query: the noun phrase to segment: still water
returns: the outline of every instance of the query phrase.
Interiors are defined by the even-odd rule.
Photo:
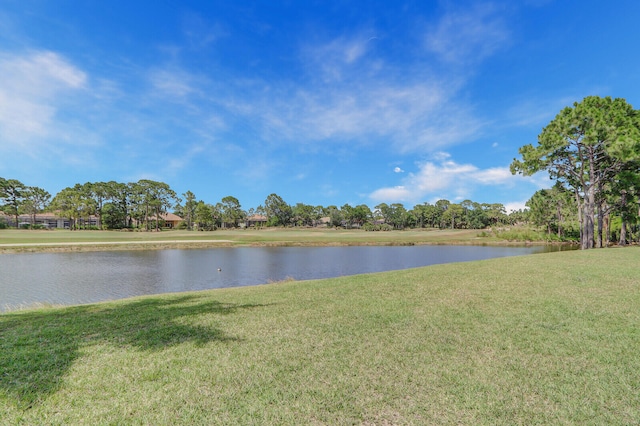
[[[442,263],[457,262],[554,251],[560,248],[546,246],[520,247],[433,246],[368,246],[364,247],[330,247],[222,248],[190,250],[113,251],[101,252],[16,254],[0,254],[0,310],[37,303],[70,304],[87,303],[143,295],[262,284],[289,278],[304,280],[403,269]]]

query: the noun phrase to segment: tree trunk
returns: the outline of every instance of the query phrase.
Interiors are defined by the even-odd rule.
[[[562,217],[561,210],[559,205],[556,206],[557,210],[556,212],[557,214],[557,235],[558,239],[561,239],[562,237],[563,232],[562,231]]]
[[[583,217],[583,229],[581,235],[581,249],[590,249],[594,248],[595,232],[595,200],[594,187],[591,185],[585,193]]]
[[[585,232],[584,236],[583,249],[590,249],[594,248],[595,244],[595,226],[593,214],[589,214],[585,216]]]
[[[603,207],[601,203],[600,202],[598,206],[597,229],[597,236],[596,247],[598,248],[602,248],[603,246],[603,217],[602,213]]]
[[[626,231],[627,229],[626,222],[627,221],[623,220],[621,226],[619,242],[618,244],[621,245],[625,245],[627,244],[626,239]]]

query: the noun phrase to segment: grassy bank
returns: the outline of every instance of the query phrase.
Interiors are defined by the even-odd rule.
[[[210,232],[171,231],[153,232],[87,231],[49,230],[0,230],[0,253],[39,251],[115,250],[211,247],[231,246],[272,245],[354,245],[411,244],[507,244],[508,240],[490,233],[473,230],[417,230],[374,232],[356,230],[277,228],[268,228],[259,230],[221,230]]]
[[[640,417],[640,279],[637,268],[640,249],[632,248],[544,254],[341,278],[139,298],[110,303],[0,314],[0,424],[363,424],[637,424]]]

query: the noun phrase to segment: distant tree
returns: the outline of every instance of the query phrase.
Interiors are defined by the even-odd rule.
[[[27,188],[23,183],[15,179],[8,179],[0,178],[0,200],[3,204],[3,209],[6,214],[14,216],[15,220],[15,227],[19,228],[19,216],[21,208],[24,202]]]
[[[133,197],[132,184],[122,183],[113,181],[109,181],[107,185],[109,196],[115,210],[115,216],[119,218],[122,222],[114,226],[116,228],[126,228],[132,226],[131,215],[133,204]]]
[[[314,206],[313,213],[314,225],[317,225],[320,221],[324,217],[328,216],[327,212],[324,206],[320,205]]]
[[[391,215],[391,220],[390,224],[396,229],[403,229],[410,224],[410,216],[402,203],[395,203],[390,205]]]
[[[232,196],[225,196],[221,201],[221,206],[220,208],[222,217],[222,221],[223,225],[228,224],[234,227],[237,227],[239,222],[246,216],[246,213],[241,209],[241,205],[238,199]]]
[[[351,214],[351,219],[353,223],[360,227],[362,227],[365,223],[369,223],[373,221],[373,215],[370,208],[366,204],[357,205],[353,210]]]
[[[260,215],[265,216],[267,215],[266,209],[261,205],[260,205],[256,207],[254,212],[256,215]]]
[[[402,204],[396,203],[389,205],[385,203],[381,203],[374,207],[377,213],[373,214],[383,218],[384,222],[389,225],[396,229],[402,229],[408,224],[409,218],[408,213]]]
[[[23,210],[27,213],[31,215],[32,219],[32,225],[36,223],[36,215],[44,210],[47,206],[51,198],[51,194],[45,190],[41,188],[37,187],[26,187],[24,194]]]
[[[451,203],[449,200],[443,199],[439,199],[441,200],[436,201],[435,206],[437,210],[438,224],[438,228],[445,228],[449,226],[450,220],[444,217],[444,213],[446,212],[449,207]]]
[[[631,224],[635,224],[639,220],[640,194],[640,165],[636,163],[629,163],[629,167],[617,174],[615,178],[607,183],[598,201],[599,209],[603,214],[603,218],[598,218],[598,245],[602,246],[603,231],[605,231],[606,241],[604,245],[608,245],[609,241],[610,213],[613,212],[620,218],[620,229],[618,245],[627,245],[628,232]]]
[[[143,221],[147,230],[150,229],[149,224],[151,215],[155,220],[155,230],[159,230],[160,223],[162,216],[170,209],[178,203],[178,199],[176,194],[166,183],[143,179],[132,185],[132,194],[136,207],[137,217]]]
[[[289,225],[292,214],[292,207],[284,201],[281,197],[274,193],[271,193],[266,199],[264,205],[267,217],[268,225],[271,226],[285,226]]]
[[[490,221],[489,217],[482,204],[475,202],[471,202],[471,207],[464,212],[465,218],[466,227],[470,229],[483,229],[490,225]]]
[[[206,204],[202,201],[199,201],[196,206],[195,211],[194,219],[198,230],[213,230],[214,226],[214,223],[211,206]]]
[[[484,211],[488,221],[488,224],[492,226],[503,224],[507,221],[507,217],[506,210],[503,204],[499,203],[493,203],[491,204],[485,203],[480,206]]]
[[[451,229],[458,227],[460,227],[460,223],[463,217],[463,207],[459,204],[450,203],[447,207],[446,211],[443,213],[442,218],[443,222],[449,223]]]
[[[539,190],[527,201],[526,205],[529,209],[528,220],[532,224],[546,228],[548,234],[556,232],[558,238],[564,238],[566,230],[571,223],[568,218],[577,215],[577,209],[572,194],[559,184],[555,184],[553,188]]]
[[[556,222],[556,213],[554,208],[553,210],[553,197],[550,189],[540,189],[524,204],[528,207],[530,213],[529,215],[529,219],[535,226],[542,226],[546,228],[549,235],[551,235],[553,226]]]
[[[351,228],[355,222],[354,213],[355,209],[351,206],[348,204],[344,204],[340,209],[341,214],[343,219],[343,221],[347,228]]]
[[[341,227],[343,224],[344,218],[344,214],[335,206],[329,206],[328,208],[329,226],[337,228],[337,227]]]
[[[96,206],[95,201],[86,191],[84,185],[77,184],[73,187],[69,187],[65,188],[55,195],[50,204],[50,209],[59,211],[61,215],[69,219],[70,230],[76,230],[80,228],[79,219],[89,216],[95,212]]]
[[[416,222],[418,226],[423,227],[429,227],[434,228],[439,226],[443,210],[436,206],[426,202],[422,204],[414,206],[413,211],[416,218]]]
[[[298,226],[312,226],[314,223],[314,207],[303,203],[298,203],[292,207],[292,219],[294,224]]]
[[[127,218],[124,210],[119,207],[116,203],[112,202],[108,202],[103,205],[102,210],[102,225],[108,229],[120,229],[125,227]]]
[[[88,196],[92,198],[95,202],[95,208],[96,224],[99,229],[102,229],[102,210],[105,203],[111,199],[110,188],[110,183],[104,182],[100,182],[92,183],[88,182],[83,185],[83,189]]]
[[[185,202],[184,206],[182,210],[182,214],[186,224],[188,230],[193,230],[193,223],[195,215],[195,211],[198,204],[195,194],[190,191],[188,191],[182,195],[184,196]]]
[[[392,213],[391,209],[389,205],[383,202],[379,204],[374,207],[374,217],[376,221],[381,221],[385,223],[390,224],[392,219]]]

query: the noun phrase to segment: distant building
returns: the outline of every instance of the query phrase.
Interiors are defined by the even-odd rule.
[[[263,215],[253,214],[255,215],[249,216],[247,217],[245,221],[245,227],[258,227],[265,226],[267,222],[267,217]]]
[[[18,226],[31,225],[41,226],[48,229],[66,229],[70,228],[70,219],[61,216],[55,212],[49,213],[40,213],[35,215],[35,223],[33,215],[23,214],[18,216]],[[182,218],[172,213],[160,214],[160,219],[163,223],[163,227],[172,229],[177,227],[179,223],[183,221]],[[92,226],[98,226],[98,218],[94,214],[87,217],[78,218],[76,225],[81,227]],[[0,212],[0,222],[5,222],[10,227],[15,227],[15,216],[6,215],[4,212]],[[155,216],[149,218],[149,220],[155,220]]]

